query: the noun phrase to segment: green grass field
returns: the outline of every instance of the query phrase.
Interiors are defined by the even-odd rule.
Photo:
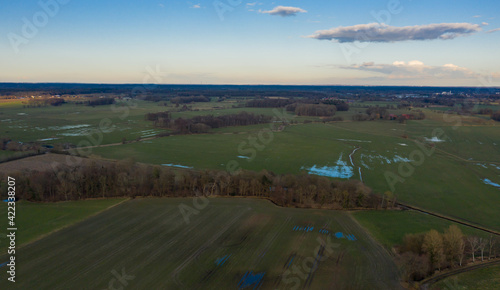
[[[37,239],[56,230],[83,220],[89,216],[125,200],[121,198],[119,199],[112,199],[75,201],[52,203],[33,203],[22,201],[16,203],[16,222],[18,230],[16,234],[16,241],[17,247]],[[0,252],[5,253],[8,246],[6,236],[6,226],[0,229]],[[7,220],[7,202],[0,202],[0,216]]]
[[[201,207],[186,221],[178,206],[194,206],[193,199],[137,199],[128,201],[28,245],[17,253],[17,282],[8,287],[18,289],[71,288],[102,289],[111,285],[116,288],[122,286],[115,278],[116,273],[128,274],[127,289],[191,289],[203,287],[203,289],[231,289],[248,287],[266,289],[297,289],[301,288],[322,289],[332,288],[351,289],[399,289],[398,272],[388,252],[371,238],[347,212],[282,208],[277,207],[266,200],[231,198],[210,198],[207,207]],[[0,288],[6,288],[6,271],[0,271]],[[295,227],[313,227],[310,231],[294,230]],[[319,229],[327,229],[328,233],[320,233]]]
[[[299,121],[297,125],[288,126],[282,132],[265,133],[270,124],[215,129],[210,134],[173,136],[122,145],[87,149],[88,154],[114,159],[132,158],[137,161],[154,164],[174,164],[188,166],[198,169],[228,169],[229,162],[237,162],[238,166],[244,169],[259,171],[265,169],[278,173],[307,173],[310,168],[332,168],[345,166],[350,167],[350,179],[361,179],[377,193],[393,191],[399,201],[496,230],[500,230],[500,214],[496,205],[500,203],[500,189],[485,183],[485,178],[496,184],[500,184],[500,135],[498,131],[498,123],[473,116],[450,116],[435,112],[434,108],[424,109],[427,119],[420,121],[409,121],[405,124],[391,121],[350,122],[350,115],[366,110],[358,106],[384,104],[376,102],[354,104],[350,111],[336,113],[345,118],[345,122],[301,124],[305,120],[321,121],[315,117],[299,117],[286,113],[287,119]],[[140,136],[146,137],[162,131],[144,120],[144,113],[171,110],[175,107],[165,107],[153,102],[137,101],[137,107],[129,109],[126,118],[121,119],[125,106],[118,109],[108,106],[89,107],[66,104],[61,107],[33,108],[24,109],[21,104],[1,104],[0,111],[2,125],[0,134],[24,141],[30,141],[46,138],[60,138],[46,143],[89,141],[86,136],[64,136],[97,128],[100,121],[109,117],[115,127],[112,132],[104,133],[101,144],[120,143],[123,137],[131,141]],[[187,118],[202,114],[212,114],[217,115],[235,113],[244,110],[258,114],[273,115],[273,109],[263,108],[231,108],[236,102],[220,102],[198,103],[192,105],[197,111],[176,112],[172,114],[174,118],[183,117]],[[438,136],[443,142],[434,143],[435,151],[418,143],[428,144],[425,140],[433,137],[433,132],[441,132]],[[90,125],[79,129],[61,129],[61,124],[70,126]],[[397,182],[388,182],[387,173],[398,177]],[[257,145],[251,145],[252,138],[257,138]],[[357,148],[355,153],[348,157]]]
[[[315,123],[311,124],[287,126],[283,132],[274,132],[271,140],[267,145],[257,148],[250,145],[249,138],[257,138],[259,131],[266,126],[235,127],[239,130],[249,130],[239,134],[233,134],[227,129],[224,134],[214,134],[179,136],[174,136],[115,147],[94,148],[92,153],[106,158],[119,159],[133,157],[137,161],[155,164],[166,164],[173,163],[197,168],[226,169],[229,162],[236,161],[241,168],[258,171],[264,169],[279,173],[300,173],[311,167],[335,166],[342,155],[342,161],[353,168],[351,178],[361,179],[377,192],[394,191],[398,200],[433,211],[495,229],[500,231],[500,216],[496,206],[500,201],[500,190],[483,182],[486,177],[494,183],[500,183],[500,148],[500,136],[494,132],[497,128],[489,127],[468,130],[473,127],[460,127],[456,131],[451,128],[430,125],[425,127],[417,121],[404,125],[388,121],[378,122],[348,122],[328,124]],[[449,138],[448,142],[436,143],[436,149],[432,151],[426,147],[422,148],[412,140],[402,138],[403,133],[409,135],[411,139],[431,138],[433,128],[441,128]],[[386,177],[388,172],[400,177],[392,188]],[[418,165],[412,166],[414,172],[409,172],[407,167],[400,168],[408,163],[401,160],[418,161]],[[360,147],[352,157],[355,166],[350,164],[349,155],[357,147]],[[461,151],[461,143],[468,143],[468,151]],[[255,153],[255,159],[243,159],[237,156],[252,156]]]
[[[376,211],[357,211],[352,214],[360,223],[364,227],[382,244],[389,249],[396,245],[400,245],[403,241],[403,237],[407,234],[423,233],[433,229],[442,232],[452,224],[457,225],[467,235],[487,236],[484,232],[445,220],[426,214],[413,211],[394,211],[390,210],[384,211]]]
[[[456,275],[445,279],[433,285],[431,289],[436,290],[452,289],[455,290],[475,289],[488,290],[495,290],[500,289],[500,266],[494,266],[486,268],[474,270],[469,272]]]

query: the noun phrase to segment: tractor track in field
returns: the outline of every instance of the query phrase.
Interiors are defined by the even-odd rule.
[[[449,272],[438,275],[427,279],[422,282],[419,289],[424,290],[428,290],[434,284],[439,281],[452,276],[471,271],[478,269],[490,267],[491,266],[500,265],[500,260],[495,260],[497,261],[493,261],[484,263],[477,265],[469,266],[464,268],[460,268]]]
[[[394,289],[401,286],[388,283],[388,281],[399,281],[399,277],[394,276],[398,272],[391,256],[389,252],[371,237],[368,230],[364,229],[350,214],[336,218],[337,222],[342,226],[346,233],[353,235],[357,238],[357,242],[362,242],[366,248],[366,265],[362,268],[356,268],[356,276],[349,288],[357,289],[361,287],[362,279],[366,284],[366,278],[363,274],[364,271],[370,272],[373,278],[370,282],[370,284],[376,286],[377,289]]]
[[[282,281],[283,281],[285,272],[287,272],[293,261],[296,261],[296,257],[299,260],[301,256],[297,254],[301,245],[305,238],[307,233],[306,231],[303,231],[298,238],[298,242],[295,246],[295,247],[291,249],[291,252],[286,261],[282,269],[282,270],[281,274],[277,276],[274,282],[273,287],[275,289],[279,289],[278,287],[280,286]],[[330,224],[331,220],[330,220],[322,227],[326,227],[325,228]],[[308,223],[306,226],[309,227],[311,224]]]
[[[217,240],[221,236],[246,213],[246,210],[241,210],[237,216],[231,219],[214,235],[209,239],[206,242],[187,258],[185,259],[183,263],[176,268],[171,275],[175,283],[180,287],[185,288],[183,284],[179,279],[179,275],[181,271],[207,248]]]
[[[320,247],[315,257],[313,265],[310,270],[307,277],[303,288],[305,289],[306,287],[309,288],[314,278],[314,275],[317,269],[318,268],[324,253],[325,247],[324,245],[320,245]]]
[[[287,216],[285,220],[278,228],[270,237],[268,240],[263,243],[262,247],[259,246],[254,253],[254,255],[260,251],[261,252],[252,264],[253,269],[254,268],[260,263],[264,256],[271,247],[274,242],[278,236],[288,224],[291,220],[291,216]]]
[[[102,256],[85,268],[80,270],[78,274],[82,275],[86,274],[92,270],[98,265],[102,262],[111,258],[112,257],[117,255],[125,250],[142,238],[146,234],[155,232],[158,230],[154,227],[149,227],[149,230],[145,231],[131,239],[127,239],[123,244],[117,247],[113,247],[113,250]],[[151,222],[154,223],[159,220],[163,219],[163,217],[168,215],[172,212],[166,210],[164,213],[155,217]],[[138,223],[135,227],[128,230],[132,231],[139,230],[145,228],[143,224]],[[65,284],[71,284],[71,282],[79,276],[76,276],[71,279],[65,281]],[[108,243],[106,246],[110,248],[115,245],[112,243]],[[171,220],[177,217],[173,214],[170,219]],[[122,241],[117,239],[117,243],[120,243]]]

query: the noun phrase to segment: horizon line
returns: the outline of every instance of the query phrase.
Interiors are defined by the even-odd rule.
[[[78,85],[126,85],[149,86],[218,86],[308,86],[312,87],[316,86],[321,87],[331,87],[335,86],[346,87],[409,87],[432,88],[490,88],[500,89],[500,86],[466,86],[444,85],[386,85],[382,84],[378,85],[369,85],[337,84],[247,84],[243,83],[239,84],[215,84],[211,83],[203,84],[193,84],[183,83],[179,84],[171,83],[164,83],[160,84],[154,83],[109,83],[87,82],[0,82],[0,85],[9,84],[64,84],[69,85],[73,84]]]

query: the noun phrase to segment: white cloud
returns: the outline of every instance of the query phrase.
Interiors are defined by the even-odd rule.
[[[308,37],[321,40],[333,40],[341,43],[348,42],[391,42],[413,40],[452,39],[461,36],[463,36],[478,32],[482,29],[478,24],[464,23],[446,23],[397,27],[384,24],[375,23],[361,24],[345,27],[338,27],[327,30],[318,31]]]
[[[201,4],[195,4],[191,6],[191,8],[196,9],[197,9],[201,8]]]
[[[407,63],[403,61],[396,61],[391,64],[376,64],[373,62],[366,62],[360,65],[340,66],[340,68],[344,69],[364,71],[377,73],[385,75],[388,79],[428,79],[432,78],[443,79],[470,79],[479,77],[480,75],[466,68],[461,67],[454,64],[447,64],[440,66],[432,66],[426,65],[422,62],[417,60],[412,60]]]
[[[486,32],[488,33],[491,33],[495,32],[500,31],[500,28],[495,28],[497,29],[493,29]]]
[[[423,62],[416,60],[412,60],[414,61],[409,61],[408,65],[411,66],[423,66],[424,64]]]
[[[295,16],[299,13],[306,13],[307,11],[303,9],[296,7],[282,6],[278,6],[273,9],[268,11],[258,11],[261,13],[280,16],[284,17],[291,16]]]

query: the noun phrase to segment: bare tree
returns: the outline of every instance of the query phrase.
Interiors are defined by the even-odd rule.
[[[475,253],[478,249],[479,245],[479,238],[475,236],[468,236],[467,238],[467,242],[468,242],[471,249],[471,253],[473,258],[473,262],[475,262]]]
[[[479,240],[478,247],[481,252],[481,261],[484,261],[484,251],[486,247],[488,244],[488,240],[484,238],[479,238]]]
[[[458,258],[459,258],[459,265],[462,266],[462,263],[465,256],[465,250],[466,244],[464,240],[464,238],[462,238],[462,243],[460,245],[460,250]]]
[[[495,238],[494,240],[493,235],[490,235],[489,240],[489,245],[488,260],[490,260],[492,255],[492,250],[495,243]]]

